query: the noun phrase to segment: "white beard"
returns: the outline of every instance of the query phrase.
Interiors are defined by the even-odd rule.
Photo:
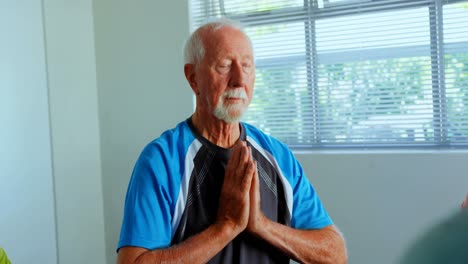
[[[247,95],[244,89],[238,88],[240,89],[229,90],[225,91],[220,97],[217,104],[215,110],[214,108],[213,114],[219,119],[224,121],[228,123],[235,123],[239,122],[244,112],[248,105],[247,101],[248,99]],[[226,105],[224,103],[224,99],[233,97],[242,99],[241,103],[230,104]]]

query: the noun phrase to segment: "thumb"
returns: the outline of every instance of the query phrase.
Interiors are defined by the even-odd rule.
[[[467,208],[468,206],[468,194],[467,192],[465,199],[462,204],[461,207],[463,208]]]
[[[250,192],[251,196],[257,194],[255,193],[259,192],[259,182],[257,166],[257,161],[254,161],[254,172],[252,178],[251,187]]]

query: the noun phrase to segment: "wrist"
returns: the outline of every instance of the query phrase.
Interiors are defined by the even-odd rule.
[[[262,213],[261,214],[257,216],[257,218],[256,223],[252,226],[251,227],[249,231],[254,235],[258,237],[263,237],[268,230],[269,226],[271,221]]]
[[[229,241],[235,238],[238,234],[242,232],[242,229],[237,225],[229,221],[218,221],[213,225],[217,233],[221,234],[222,237],[226,237]]]

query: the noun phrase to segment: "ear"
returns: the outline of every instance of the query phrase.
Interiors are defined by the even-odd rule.
[[[185,64],[184,67],[184,73],[187,80],[193,91],[197,96],[198,94],[198,86],[196,80],[196,76],[195,65],[193,64]]]

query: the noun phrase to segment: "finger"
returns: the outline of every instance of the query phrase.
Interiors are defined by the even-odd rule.
[[[228,167],[237,167],[239,163],[240,156],[242,149],[242,143],[240,140],[232,149],[232,151],[230,157],[228,161]]]
[[[246,147],[247,149],[246,143],[243,141],[242,140],[239,144],[239,149],[238,154],[237,152],[239,158],[239,162],[243,162],[244,159],[243,159],[247,153]]]
[[[258,178],[257,161],[255,160],[253,160],[254,166],[254,176],[256,176]]]
[[[242,142],[242,146],[239,152],[238,153],[238,160],[236,157],[233,161],[235,165],[235,169],[242,175],[246,173],[247,166],[250,159],[249,150],[245,142]]]
[[[246,166],[249,164],[247,163],[252,161],[251,154],[250,146],[248,146],[245,144],[243,148],[243,150],[240,164],[238,165],[242,166]]]
[[[461,207],[463,208],[467,208],[468,206],[468,192],[467,194],[464,201],[462,202]]]
[[[251,210],[252,208],[254,212],[258,210],[259,210],[260,202],[260,191],[258,174],[256,169],[255,169],[252,178],[252,184],[251,184],[249,196],[250,196],[250,200]],[[254,162],[254,164],[255,168],[256,168],[256,162]]]
[[[249,161],[246,167],[245,172],[245,180],[252,181],[252,176],[253,178],[256,170],[256,163],[253,161]]]
[[[257,179],[258,175],[257,174],[256,161],[253,161],[252,164],[253,169],[252,174],[252,178],[251,182],[252,180],[251,191],[255,188],[257,183]]]
[[[258,172],[257,167],[257,161],[253,161],[254,165],[253,180],[256,188],[260,187],[259,186],[258,184],[259,184]]]

